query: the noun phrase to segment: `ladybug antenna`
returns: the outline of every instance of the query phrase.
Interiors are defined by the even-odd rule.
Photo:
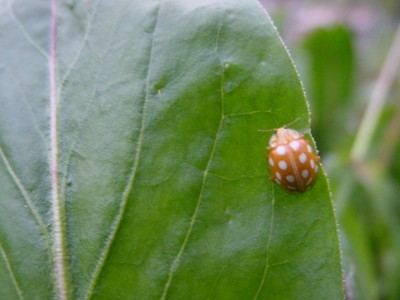
[[[282,127],[286,128],[290,126],[300,120],[300,117],[298,117],[296,118],[290,122],[288,123],[283,126]]]
[[[284,125],[276,128],[270,129],[259,129],[256,131],[261,132],[268,132],[275,131],[279,128],[281,127],[286,128],[300,120],[300,117],[298,117],[296,118],[290,122]]]

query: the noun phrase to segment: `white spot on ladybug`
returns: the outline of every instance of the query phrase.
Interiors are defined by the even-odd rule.
[[[275,182],[280,185],[281,183],[279,179],[275,178]]]
[[[300,163],[305,163],[307,161],[307,157],[305,153],[301,153],[299,156],[299,159]]]
[[[314,160],[311,159],[310,161],[310,165],[312,169],[315,169],[315,165],[316,165]]]
[[[282,160],[278,162],[278,165],[280,169],[285,170],[286,170],[288,166],[286,162],[283,160]]]
[[[290,175],[287,175],[286,178],[287,181],[291,183],[293,183],[295,180],[294,176]]]
[[[317,166],[316,164],[314,169],[317,174],[318,171],[318,164]]]
[[[286,184],[286,188],[290,189],[291,190],[297,190],[297,188],[293,186],[287,185]]]
[[[304,179],[308,177],[309,175],[309,171],[306,169],[304,169],[301,173],[301,175]]]
[[[309,145],[307,145],[308,152],[311,153],[312,153],[312,147]]]
[[[278,172],[276,172],[275,174],[277,178],[277,179],[281,180],[282,178],[281,174]]]
[[[269,158],[268,161],[271,167],[275,166],[274,165],[274,162],[272,158]]]
[[[276,153],[279,155],[284,155],[286,154],[286,150],[284,146],[280,145],[282,146],[278,146],[276,149]]]
[[[290,141],[290,146],[294,151],[298,151],[299,147],[300,147],[300,143],[296,140],[291,142]]]
[[[313,178],[311,176],[306,183],[307,187],[308,186],[312,183]]]

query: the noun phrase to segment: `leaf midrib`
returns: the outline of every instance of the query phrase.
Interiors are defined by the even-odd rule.
[[[56,292],[58,300],[63,300],[67,299],[67,288],[65,262],[65,233],[63,221],[63,208],[60,200],[59,187],[58,143],[58,103],[56,79],[57,29],[57,0],[51,0],[50,29],[50,52],[48,65],[49,71],[50,108],[50,165],[51,187],[51,197],[53,220],[53,246],[54,260],[53,265],[56,283]]]

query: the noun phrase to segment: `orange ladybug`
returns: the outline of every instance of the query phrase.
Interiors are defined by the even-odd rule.
[[[283,128],[279,128],[272,136],[269,142],[267,158],[272,180],[289,191],[304,192],[314,185],[317,177],[320,159],[319,157],[306,139],[304,139],[303,134],[293,129]]]

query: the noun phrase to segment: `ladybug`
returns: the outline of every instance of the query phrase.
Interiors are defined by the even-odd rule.
[[[314,185],[317,177],[320,159],[319,157],[309,143],[303,136],[303,134],[293,129],[285,128],[278,128],[269,141],[268,152],[267,158],[272,180],[287,190],[297,192],[304,192]]]

